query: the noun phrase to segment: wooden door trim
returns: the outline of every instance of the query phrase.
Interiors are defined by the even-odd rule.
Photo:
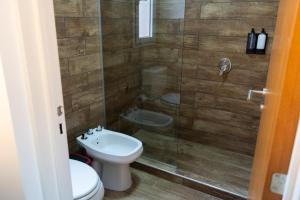
[[[299,8],[300,0],[282,0],[279,5],[278,17],[275,34],[270,65],[267,88],[271,88],[270,94],[266,96],[266,105],[273,104],[262,113],[262,120],[267,117],[267,112],[270,122],[268,129],[263,125],[260,126],[258,139],[255,154],[252,175],[249,188],[249,199],[258,200],[272,200],[281,199],[281,196],[270,192],[269,188],[273,172],[287,173],[293,147],[297,126],[300,110],[300,86],[299,82],[300,78],[300,15]],[[271,104],[269,101],[273,101]]]

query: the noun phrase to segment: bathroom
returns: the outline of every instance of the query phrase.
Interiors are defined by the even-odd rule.
[[[278,4],[276,1],[268,2],[254,1],[217,2],[211,1],[155,0],[152,11],[154,18],[148,20],[153,29],[148,38],[139,37],[139,27],[147,22],[139,21],[139,8],[136,0],[126,1],[111,0],[93,1],[86,1],[84,6],[80,1],[70,1],[67,5],[64,1],[56,0],[55,5],[57,30],[67,128],[69,145],[74,149],[78,148],[74,138],[99,124],[109,129],[128,134],[142,141],[144,148],[143,156],[137,162],[206,183],[242,197],[246,197],[260,117],[259,98],[250,102],[246,101],[248,89],[262,89],[265,85]],[[252,26],[259,33],[263,27],[269,35],[266,55],[246,54],[247,33],[251,31]],[[218,65],[222,58],[229,58],[232,63],[232,70],[227,74],[219,76]],[[130,122],[131,117],[141,122]]]
[[[285,34],[283,13],[293,3],[289,0],[284,3],[278,0],[75,0],[47,0],[51,8],[48,14],[56,19],[52,25],[54,36],[43,47],[48,45],[57,52],[55,59],[59,62],[59,77],[42,81],[54,81],[57,88],[53,91],[62,93],[56,96],[64,101],[55,111],[59,117],[59,134],[66,136],[65,141],[68,145],[64,150],[64,156],[83,161],[90,165],[88,177],[83,179],[87,186],[89,181],[97,182],[97,192],[75,197],[73,193],[73,199],[95,199],[92,195],[106,199],[236,199],[278,199],[282,197],[278,192],[263,192],[262,188],[269,184],[257,179],[259,175],[267,172],[259,169],[276,170],[265,167],[258,156],[260,152],[269,152],[285,142],[273,144],[272,149],[264,150],[271,139],[271,134],[262,134],[269,109],[265,109],[264,105],[268,105],[264,97],[268,95],[267,87],[276,75],[273,68],[279,67],[280,60],[276,63],[275,55],[280,54],[278,47],[284,40],[275,37],[277,33]],[[40,147],[47,143],[42,137],[36,140]],[[96,145],[103,151],[100,160],[97,150]],[[70,164],[80,168],[80,164],[72,160]],[[75,188],[81,192],[86,188],[73,186],[73,192]],[[38,79],[31,79],[29,85],[34,85]],[[283,45],[286,51],[292,47]],[[282,76],[289,72],[281,70]],[[36,163],[49,162],[42,159]],[[293,142],[295,133],[290,133]],[[268,173],[265,180],[271,179]],[[289,165],[288,159],[284,172]],[[263,43],[262,48],[257,47]]]

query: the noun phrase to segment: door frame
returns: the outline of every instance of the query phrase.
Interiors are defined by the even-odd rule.
[[[69,157],[64,113],[60,117],[57,113],[57,107],[63,104],[62,92],[55,23],[53,0],[11,0],[7,1],[0,1],[0,24],[2,28],[0,34],[0,55],[1,63],[0,70],[3,74],[2,79],[0,82],[3,89],[1,95],[7,97],[8,105],[4,106],[8,113],[6,116],[10,117],[5,124],[1,124],[1,130],[11,130],[5,133],[7,138],[11,138],[11,143],[10,148],[15,149],[17,155],[15,156],[16,162],[12,163],[12,168],[19,169],[21,182],[19,183],[24,195],[24,199],[35,199],[48,200],[58,199],[65,200],[72,199],[72,190],[69,163]],[[14,199],[13,188],[0,194],[13,197],[4,199]],[[63,134],[61,134],[59,124],[62,125]],[[10,160],[8,156],[3,156],[5,159]],[[5,184],[1,178],[1,184]],[[6,168],[8,172],[13,172]]]

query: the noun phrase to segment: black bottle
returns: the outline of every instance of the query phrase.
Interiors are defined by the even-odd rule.
[[[257,36],[253,27],[250,33],[248,33],[247,45],[246,49],[246,53],[248,54],[255,54],[256,52],[256,50]]]

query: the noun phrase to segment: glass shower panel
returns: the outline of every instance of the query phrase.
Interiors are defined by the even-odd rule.
[[[131,0],[127,1],[113,0],[102,0],[101,5],[102,13],[103,45],[104,77],[105,81],[107,122],[108,128],[114,129],[131,135],[141,140],[144,145],[144,152],[140,162],[155,163],[170,168],[176,169],[176,160],[178,140],[176,130],[180,100],[180,88],[182,56],[183,40],[183,30],[185,3],[185,0]]]
[[[265,84],[269,61],[272,38],[269,40],[268,49],[266,55],[249,55],[245,53],[246,36],[253,26],[256,30],[263,28],[273,37],[278,2],[254,0],[249,1],[237,0],[232,1],[198,0],[101,0],[101,10],[105,91],[106,117],[107,127],[133,136],[141,140],[144,145],[144,152],[138,162],[160,168],[188,178],[243,197],[247,197],[247,192],[260,117],[259,106],[261,99],[250,102],[246,101],[247,92],[249,88],[263,88]],[[220,74],[218,70],[218,63],[225,58],[230,58],[232,65],[232,70],[228,73]]]

